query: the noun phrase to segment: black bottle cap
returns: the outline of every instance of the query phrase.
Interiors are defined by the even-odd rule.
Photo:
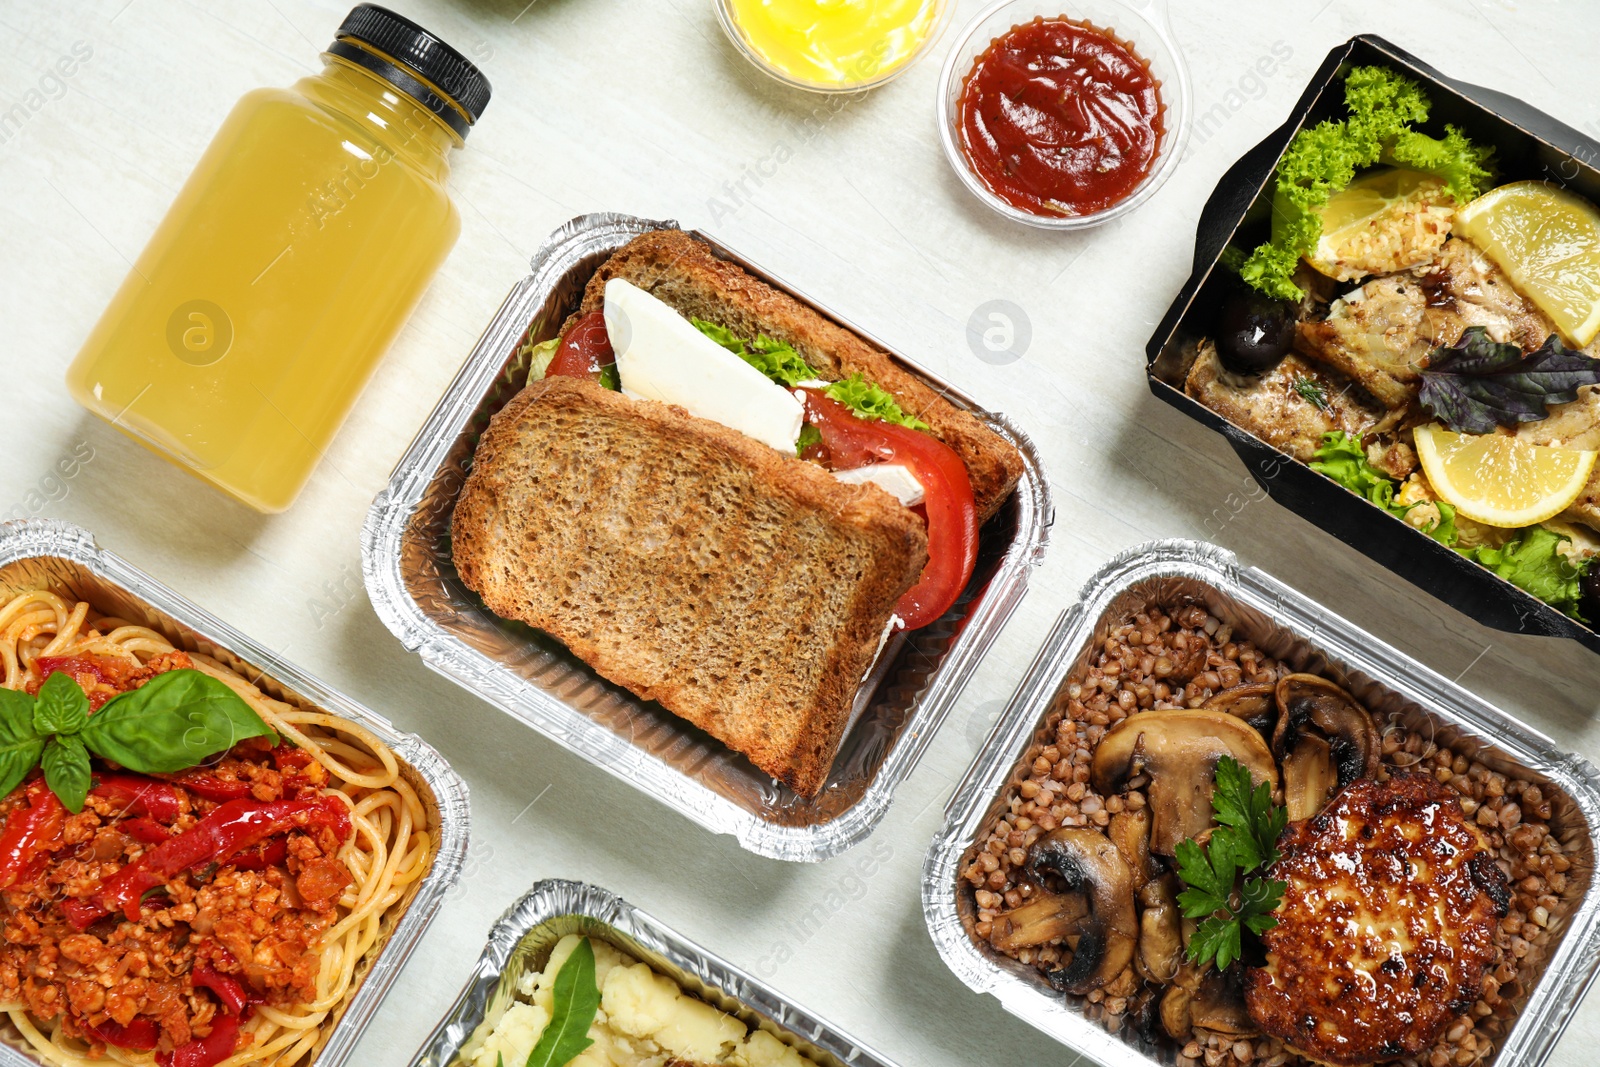
[[[379,5],[364,3],[349,11],[327,52],[369,69],[416,99],[463,137],[477,120],[490,99],[491,85],[483,73],[465,56],[416,23]],[[378,56],[350,41],[358,41],[383,54]]]

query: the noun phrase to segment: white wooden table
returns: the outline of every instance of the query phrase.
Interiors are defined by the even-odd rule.
[[[614,890],[910,1067],[1072,1062],[1073,1055],[961,986],[936,958],[917,900],[920,863],[948,795],[1052,621],[1087,575],[1115,551],[1156,536],[1210,537],[1592,759],[1600,759],[1600,658],[1571,642],[1501,635],[1454,612],[1262,497],[1222,440],[1148,394],[1142,347],[1189,269],[1196,214],[1222,171],[1283,118],[1328,50],[1358,32],[1378,32],[1455,76],[1513,93],[1594,136],[1600,129],[1593,65],[1600,6],[1544,0],[1463,0],[1385,4],[1347,0],[1242,0],[1178,4],[1172,22],[1192,73],[1196,111],[1217,115],[1168,184],[1130,219],[1077,237],[1040,233],[1001,222],[957,184],[938,145],[933,106],[943,49],[890,86],[849,102],[781,89],[746,64],[725,41],[708,0],[392,0],[483,65],[495,96],[453,170],[464,226],[459,243],[297,506],[266,519],[224,499],[92,419],[68,399],[62,373],[224,115],[241,93],[311,73],[348,5],[339,0],[0,0],[0,113],[22,103],[27,116],[0,129],[0,407],[8,432],[0,485],[4,514],[61,516],[94,530],[102,544],[439,747],[473,789],[470,869],[388,997],[353,1063],[405,1063],[454,995],[500,910],[541,876],[582,878]],[[1042,448],[1058,505],[1050,552],[1025,601],[873,839],[822,866],[792,867],[745,855],[428,672],[375,619],[361,586],[357,533],[372,497],[544,236],[572,215],[606,208],[700,225],[1026,427]],[[969,315],[994,298],[1022,307],[1033,335],[1024,359],[1001,367],[976,358],[965,337]],[[1595,1063],[1600,1004],[1591,996],[1549,1062],[1565,1067]],[[813,933],[792,920],[821,903],[828,921]],[[69,78],[51,74],[59,57],[88,49]],[[92,454],[63,479],[57,461]],[[961,0],[958,22],[982,5]]]

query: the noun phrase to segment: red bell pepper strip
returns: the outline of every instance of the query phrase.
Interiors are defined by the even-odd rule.
[[[90,793],[108,800],[121,806],[123,815],[148,816],[162,823],[169,824],[177,820],[181,813],[181,798],[176,788],[169,783],[138,775],[123,773],[96,772]]]
[[[179,776],[175,781],[184,788],[200,797],[220,803],[240,799],[251,799],[254,784],[250,780],[225,778],[203,771],[189,771]],[[292,796],[303,786],[310,783],[306,776],[286,771],[282,776],[282,791],[285,796]]]
[[[160,1028],[155,1021],[147,1017],[136,1017],[124,1026],[110,1019],[98,1025],[85,1025],[84,1029],[92,1037],[108,1045],[136,1051],[148,1051],[156,1048],[160,1035]]]
[[[0,834],[0,888],[9,888],[17,883],[22,874],[37,857],[59,847],[66,814],[65,807],[40,777],[30,782],[26,788],[28,806],[14,809],[7,818],[4,829]]]
[[[79,930],[85,929],[107,914],[106,910],[87,900],[66,897],[61,903],[62,910],[73,928]]]
[[[289,742],[283,742],[270,751],[274,765],[279,771],[301,770],[309,766],[314,760],[310,753]]]
[[[233,1054],[236,1047],[241,1019],[239,1015],[225,1014],[214,1017],[210,1036],[196,1039],[170,1053],[158,1053],[156,1062],[162,1067],[213,1067]]]
[[[188,771],[178,776],[175,780],[178,785],[203,798],[218,802],[224,802],[250,798],[252,785],[249,781],[240,779],[226,779],[205,771]]]
[[[168,829],[152,819],[139,817],[120,820],[115,824],[116,828],[143,843],[159,845],[167,840],[172,836]]]
[[[218,999],[229,1014],[236,1015],[243,1013],[250,1000],[242,984],[235,978],[218,972],[203,964],[195,964],[191,974],[191,980],[194,987],[209,989]]]
[[[74,677],[88,676],[101,683],[116,686],[116,680],[111,674],[104,661],[97,657],[89,655],[41,656],[35,663],[42,684],[53,673],[65,673]]]
[[[284,862],[287,854],[287,837],[279,836],[270,839],[257,846],[237,852],[224,862],[241,870],[260,871]]]
[[[342,844],[352,833],[348,804],[337,796],[327,795],[308,800],[287,800],[264,802],[237,800],[224,803],[187,831],[167,839],[103,881],[87,899],[102,914],[119,911],[132,922],[140,919],[142,895],[197,865],[226,862],[228,858],[267,839],[294,830],[331,829]],[[67,909],[74,927],[82,929],[90,908]]]

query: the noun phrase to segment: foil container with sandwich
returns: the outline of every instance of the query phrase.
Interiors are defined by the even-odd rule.
[[[1543,1063],[1600,967],[1600,889],[1594,867],[1600,823],[1600,773],[1593,765],[1404,654],[1384,644],[1258,569],[1241,566],[1232,553],[1202,542],[1166,539],[1136,547],[1111,560],[1087,582],[1076,604],[1062,614],[947,806],[945,821],[925,858],[922,886],[924,918],[941,958],[970,989],[994,996],[1009,1012],[1099,1064],[1171,1066],[1179,1050],[1171,1040],[1142,1036],[1131,1026],[1114,1035],[1085,1013],[1092,1005],[1052,990],[1040,973],[974,940],[974,904],[960,873],[1000,806],[1008,786],[1026,776],[1022,761],[1067,684],[1084,672],[1113,629],[1147,607],[1192,601],[1233,628],[1234,634],[1297,670],[1335,679],[1371,711],[1376,723],[1418,733],[1493,770],[1536,783],[1552,804],[1551,830],[1571,860],[1567,888],[1550,915],[1549,934],[1521,964],[1530,980],[1521,996],[1507,1001],[1505,1034],[1486,1063],[1499,1067],[1536,1067]]]
[[[973,413],[1020,451],[1026,468],[1013,495],[980,533],[978,568],[956,608],[934,625],[889,639],[858,689],[852,720],[825,786],[813,799],[802,798],[694,726],[606,681],[545,634],[494,616],[460,580],[451,561],[450,522],[474,449],[489,420],[522,388],[528,373],[524,345],[554,337],[597,267],[634,237],[677,224],[603,212],[576,218],[558,230],[532,260],[532,273],[515,286],[374,502],[363,530],[363,568],[371,603],[390,630],[428,666],[589,761],[672,807],[713,832],[731,834],[749,851],[779,859],[814,862],[838,854],[866,837],[886,812],[894,791],[910,772],[1024,592],[1029,574],[1043,556],[1053,512],[1036,448],[1020,429],[898,356],[950,402]],[[807,304],[801,294],[703,233],[693,232],[719,255]],[[873,338],[821,308],[821,313],[872,342]]]
[[[319,1067],[343,1065],[461,873],[469,840],[468,788],[432,746],[305,673],[272,651],[167,589],[119,557],[101,549],[87,530],[57,520],[23,520],[0,524],[0,598],[8,599],[32,589],[51,589],[87,602],[95,609],[155,630],[180,649],[209,656],[246,678],[271,697],[298,706],[314,707],[361,725],[393,750],[406,780],[436,820],[439,829],[428,871],[385,916],[383,929],[373,947],[358,964],[348,999],[322,1023],[322,1042],[305,1063]],[[40,1062],[10,1022],[0,1020],[0,1067],[34,1067]]]
[[[1600,202],[1600,142],[1512,96],[1446,76],[1422,60],[1378,36],[1363,33],[1329,52],[1284,123],[1238,159],[1220,179],[1198,216],[1192,272],[1146,345],[1147,377],[1151,393],[1222,436],[1261,487],[1280,504],[1483,625],[1504,631],[1571,638],[1600,653],[1600,629],[1563,613],[1417,529],[1354,497],[1346,489],[1187,394],[1184,381],[1202,339],[1213,333],[1217,312],[1233,274],[1222,263],[1229,244],[1250,247],[1249,234],[1269,229],[1277,163],[1299,131],[1344,115],[1343,78],[1352,66],[1378,65],[1418,82],[1433,103],[1429,129],[1457,126],[1476,142],[1494,147],[1498,181],[1538,180]]]
[[[687,940],[651,916],[604,889],[574,881],[548,880],[537,883],[494,924],[484,951],[453,1005],[411,1061],[413,1067],[457,1067],[494,1027],[514,999],[517,984],[524,974],[542,969],[556,943],[567,934],[579,934],[603,941],[677,983],[683,990],[754,1028],[769,1032],[820,1067],[892,1067],[891,1062],[858,1041],[805,1011],[753,976]]]

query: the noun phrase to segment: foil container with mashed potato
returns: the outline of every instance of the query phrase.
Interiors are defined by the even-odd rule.
[[[350,993],[321,1026],[322,1041],[302,1067],[338,1067],[346,1061],[462,870],[468,844],[469,814],[467,786],[432,746],[305,673],[275,653],[161,585],[119,557],[101,549],[87,530],[61,521],[31,519],[0,524],[0,604],[26,591],[46,589],[87,602],[96,610],[155,630],[179,649],[208,656],[246,678],[270,697],[296,706],[313,707],[363,726],[393,750],[406,782],[417,792],[437,829],[429,869],[384,916],[378,939],[357,966]],[[40,1062],[15,1027],[0,1016],[0,1067],[35,1067]]]
[[[895,789],[909,774],[1024,593],[1029,574],[1042,558],[1054,512],[1037,451],[1024,432],[902,357],[895,357],[1020,450],[1026,468],[1015,491],[981,531],[977,569],[955,608],[935,624],[891,639],[858,689],[855,713],[824,788],[812,799],[800,797],[735,752],[666,710],[606,681],[554,640],[525,625],[494,616],[457,577],[450,550],[450,521],[479,437],[493,416],[524,386],[528,369],[524,346],[554,337],[594,272],[611,254],[641,234],[677,225],[603,212],[578,217],[557,230],[533,258],[531,274],[515,286],[372,505],[361,539],[365,580],[373,608],[393,633],[431,668],[582,757],[716,833],[732,834],[747,851],[785,860],[819,862],[863,840],[885,815]],[[869,340],[873,339],[703,233],[693,233],[717,253]]]
[[[1194,602],[1267,654],[1300,671],[1335,679],[1370,710],[1380,730],[1392,725],[1423,736],[1497,772],[1536,783],[1553,807],[1549,825],[1571,863],[1566,891],[1550,914],[1548,932],[1518,966],[1524,992],[1507,1000],[1503,1036],[1483,1067],[1537,1067],[1545,1060],[1600,967],[1600,887],[1594,875],[1600,820],[1600,771],[1581,757],[1560,750],[1553,741],[1255,568],[1241,566],[1232,553],[1200,541],[1166,540],[1141,545],[1114,558],[1087,582],[1075,605],[1063,613],[948,804],[945,820],[924,861],[922,896],[925,921],[943,961],[973,991],[992,995],[1011,1013],[1097,1063],[1171,1067],[1180,1049],[1163,1035],[1153,1038],[1128,1025],[1115,1035],[1089,1016],[1093,1004],[1052,990],[1040,972],[979,943],[972,934],[976,909],[960,873],[1003,803],[1009,786],[1027,776],[1023,760],[1068,683],[1084,672],[1113,629],[1146,608]]]
[[[453,1005],[413,1058],[411,1067],[460,1067],[468,1061],[514,1001],[518,983],[528,973],[542,969],[557,943],[568,934],[579,934],[604,942],[677,983],[683,991],[757,1029],[763,1029],[820,1067],[893,1067],[892,1063],[858,1041],[805,1011],[753,976],[687,940],[664,924],[606,890],[574,881],[548,880],[537,883],[494,924],[484,951]]]

